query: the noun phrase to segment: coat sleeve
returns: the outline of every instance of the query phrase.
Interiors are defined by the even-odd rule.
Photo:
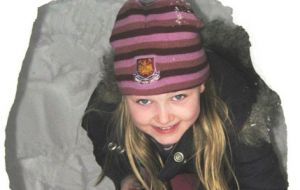
[[[276,155],[273,149],[271,144],[265,143],[259,146],[249,146],[241,143],[233,146],[233,152],[234,166],[241,190],[283,190],[287,189],[287,183],[285,178],[280,169],[278,160]]]
[[[109,150],[107,145],[110,142],[108,136],[107,127],[107,121],[109,117],[108,114],[100,114],[94,111],[92,111],[85,115],[83,119],[82,126],[87,132],[88,137],[90,138],[93,144],[93,151],[95,158],[97,162],[101,167],[104,172],[104,175],[110,178],[113,182],[116,188],[116,189],[120,189],[121,180],[132,173],[130,167],[129,163],[124,153],[123,154],[117,153],[119,152]]]

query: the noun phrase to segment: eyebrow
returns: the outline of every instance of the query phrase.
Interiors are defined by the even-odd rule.
[[[189,91],[189,89],[185,89],[187,90],[182,90],[174,92],[171,92],[171,94],[182,94],[190,92]]]

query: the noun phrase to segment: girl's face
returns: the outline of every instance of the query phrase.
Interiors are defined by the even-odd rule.
[[[191,89],[174,92],[167,93],[156,95],[143,96],[129,95],[125,98],[128,106],[131,117],[135,126],[145,133],[149,135],[153,138],[159,143],[163,145],[171,145],[177,143],[186,131],[191,127],[198,117],[200,112],[200,95],[205,89],[203,84],[199,86]]]

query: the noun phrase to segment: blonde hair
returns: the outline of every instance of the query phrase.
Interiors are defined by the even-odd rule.
[[[199,117],[193,126],[193,130],[194,166],[197,172],[197,177],[202,186],[207,190],[229,190],[227,182],[227,176],[231,176],[235,180],[238,190],[239,188],[238,183],[230,163],[230,151],[229,140],[224,125],[230,123],[227,106],[225,104],[216,94],[212,82],[208,81],[206,84],[206,88],[205,92],[201,94],[200,102],[201,110]],[[132,123],[124,97],[114,115],[113,119],[116,123],[112,125],[116,127],[114,135],[120,143],[124,145],[131,168],[135,176],[145,189],[150,190],[166,190],[168,186],[158,179],[160,169],[163,168],[164,164],[158,152],[153,150],[150,145],[151,140]]]

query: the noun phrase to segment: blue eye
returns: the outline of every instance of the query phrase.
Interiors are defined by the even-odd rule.
[[[142,105],[146,105],[151,103],[151,101],[147,99],[140,99],[136,101],[138,104]]]
[[[173,95],[172,100],[177,101],[182,100],[187,97],[186,96],[185,94],[179,94],[174,96]]]

